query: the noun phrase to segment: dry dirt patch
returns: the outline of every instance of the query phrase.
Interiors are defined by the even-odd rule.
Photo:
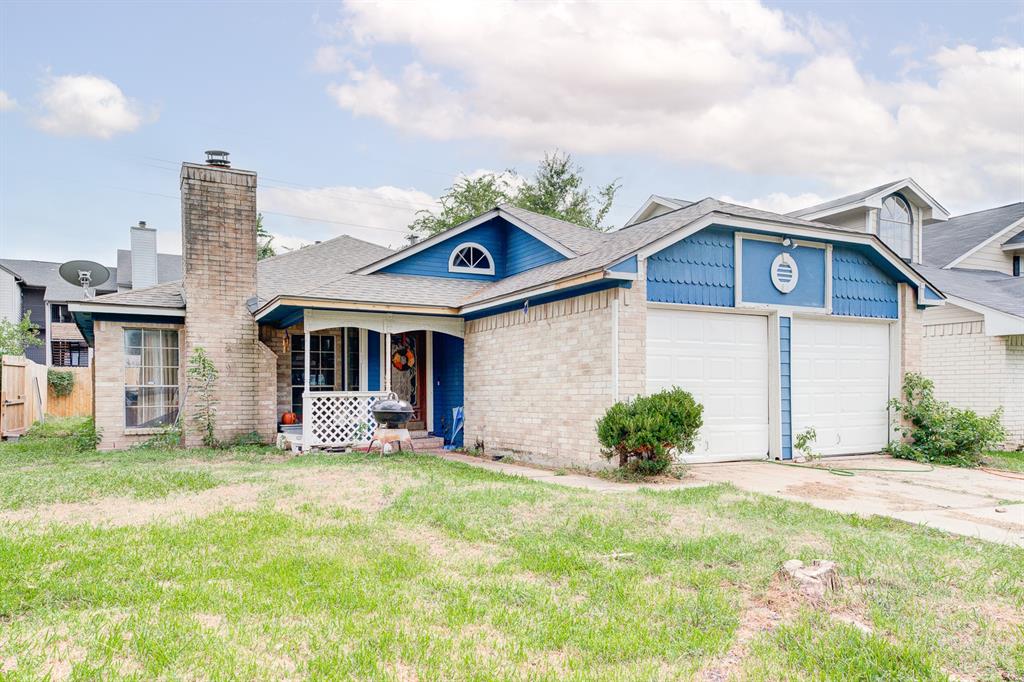
[[[122,497],[108,497],[84,502],[58,503],[0,512],[0,522],[51,524],[88,524],[118,527],[140,525],[159,521],[176,523],[206,516],[226,509],[251,510],[282,484],[295,486],[297,490],[283,494],[276,507],[283,511],[293,511],[300,504],[312,502],[329,506],[340,506],[359,511],[378,512],[392,502],[396,495],[417,482],[408,476],[392,477],[353,467],[327,467],[291,471],[277,471],[269,474],[269,481],[258,483],[240,483],[224,485],[196,493],[176,493],[163,498],[146,500]]]

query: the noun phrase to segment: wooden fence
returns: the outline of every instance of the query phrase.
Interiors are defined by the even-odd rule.
[[[46,414],[59,417],[91,416],[93,412],[93,387],[92,366],[88,367],[62,367],[53,369],[72,372],[74,376],[74,384],[72,393],[66,396],[56,396],[51,389],[49,390]]]
[[[48,396],[47,367],[33,362],[24,357],[5,355],[0,358],[0,437],[21,435],[34,423],[43,418],[47,411]]]

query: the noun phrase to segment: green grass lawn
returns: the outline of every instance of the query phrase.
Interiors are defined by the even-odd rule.
[[[984,465],[994,468],[1003,469],[1016,472],[1024,472],[1024,450],[1016,451],[991,451],[986,453],[984,460]]]
[[[692,679],[821,680],[1024,679],[1024,551],[941,534],[893,521],[839,515],[722,486],[606,495],[512,478],[425,456],[318,455],[288,459],[271,450],[75,452],[60,438],[0,446],[0,679],[338,679],[433,680]],[[783,560],[834,558],[845,579],[843,591],[814,604],[775,575]]]

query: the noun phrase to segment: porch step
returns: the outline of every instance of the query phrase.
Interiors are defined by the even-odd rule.
[[[444,439],[440,437],[430,436],[425,432],[419,432],[411,433],[413,446],[416,451],[435,450],[439,450],[443,448],[444,444]]]

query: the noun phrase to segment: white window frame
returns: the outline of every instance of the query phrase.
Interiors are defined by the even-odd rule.
[[[175,423],[179,416],[182,405],[181,384],[182,361],[181,344],[181,330],[160,327],[128,326],[121,329],[122,370],[123,374],[122,418],[127,433],[145,433],[159,430]],[[171,389],[175,390],[173,409],[174,417],[169,424],[156,426],[128,425],[128,411],[127,394],[130,388],[136,390],[139,397],[135,409],[144,408],[141,398],[143,390],[148,388],[159,389]],[[159,367],[161,379],[165,376],[165,371],[174,368],[177,384],[142,384],[145,353],[145,332],[154,332],[160,334],[160,351],[164,350],[164,332],[174,332],[177,344],[174,348],[178,355],[178,364],[173,367],[163,364],[163,352],[159,353],[161,363]],[[128,363],[128,348],[139,348],[139,367],[130,367]],[[128,333],[136,331],[140,334],[140,346],[128,346]],[[139,369],[139,377],[137,383],[128,383],[127,369]]]
[[[489,250],[479,243],[473,242],[463,242],[453,249],[449,257],[448,266],[448,271],[454,273],[476,274],[483,275],[495,275],[495,261]],[[490,265],[490,268],[485,268],[458,266],[454,264],[457,255],[466,248],[475,248],[482,252],[487,258]]]
[[[882,200],[878,215],[877,235],[885,244],[902,258],[913,262],[918,242],[916,234],[916,214],[913,206],[901,193],[895,192],[886,196]],[[892,200],[901,203],[909,213],[909,221],[906,225],[909,239],[908,251],[906,255],[900,252],[900,245],[892,243],[882,237],[882,224],[883,220],[882,213],[886,202]],[[904,225],[891,220],[885,222]]]

